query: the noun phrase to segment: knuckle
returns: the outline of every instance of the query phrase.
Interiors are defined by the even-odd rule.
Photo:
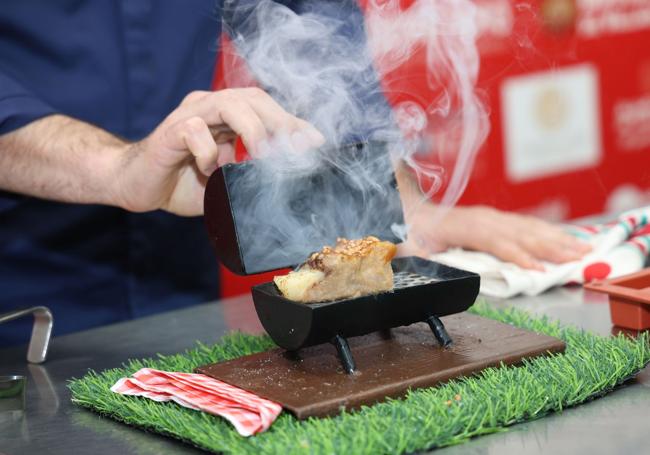
[[[286,123],[290,126],[290,129],[296,131],[300,131],[309,129],[312,126],[307,122],[290,114],[287,113],[286,119]]]
[[[262,139],[266,136],[266,129],[263,125],[259,124],[260,125],[255,125],[252,129],[253,137],[258,141]]]
[[[543,247],[544,243],[540,239],[539,237],[529,233],[524,233],[526,234],[521,235],[519,239],[519,243],[526,246],[530,248],[536,248]]]
[[[257,140],[256,130],[254,126],[245,125],[240,129],[242,130],[238,132],[242,139],[246,142],[254,141]]]
[[[501,245],[499,250],[500,254],[509,259],[512,260],[526,254],[521,248],[514,244],[507,242],[503,242]]]
[[[191,103],[203,97],[207,92],[196,90],[198,91],[192,91],[187,94],[184,98],[181,104],[184,104]]]
[[[552,248],[546,245],[542,242],[537,242],[531,245],[525,250],[536,257],[547,258],[556,256],[557,252]]]
[[[184,128],[186,132],[193,133],[199,132],[206,127],[206,125],[203,119],[197,116],[193,116],[185,120],[184,124]]]
[[[227,101],[231,101],[238,98],[236,89],[228,88],[215,92],[215,96],[216,95],[223,100]]]
[[[488,252],[492,252],[498,254],[502,254],[503,252],[508,250],[508,246],[504,241],[497,238],[489,237],[485,240],[484,247]],[[483,247],[480,245],[475,249],[480,249]]]
[[[245,89],[247,93],[251,96],[255,98],[262,98],[267,96],[267,94],[265,91],[258,87],[249,87]]]

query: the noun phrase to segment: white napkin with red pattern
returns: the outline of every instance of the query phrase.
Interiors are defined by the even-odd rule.
[[[650,206],[622,213],[618,219],[608,224],[589,226],[568,226],[567,231],[591,244],[593,250],[580,260],[562,264],[544,263],[545,271],[538,271],[523,269],[514,264],[501,261],[492,255],[480,252],[455,249],[433,255],[432,260],[454,267],[478,273],[481,277],[481,293],[498,298],[508,298],[521,294],[532,296],[537,295],[555,286],[584,283],[597,279],[613,278],[641,270],[644,266],[650,247]]]
[[[121,378],[111,387],[111,391],[119,394],[141,396],[160,402],[173,401],[185,407],[223,417],[233,425],[240,435],[249,436],[267,430],[281,412],[282,408],[279,404],[262,398],[249,392],[202,374],[167,372],[149,368],[142,368],[129,378]]]

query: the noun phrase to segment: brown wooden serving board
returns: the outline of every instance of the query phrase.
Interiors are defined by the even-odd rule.
[[[326,344],[305,348],[293,355],[279,348],[225,362],[198,367],[196,371],[239,387],[276,402],[301,419],[313,416],[337,415],[343,409],[352,409],[382,401],[388,397],[402,397],[410,389],[429,387],[456,377],[470,375],[502,362],[508,365],[520,363],[522,359],[564,351],[565,345],[561,340],[521,329],[489,319],[465,313],[441,318],[455,343],[447,349],[441,349],[425,323],[391,329],[390,335],[377,333],[348,339],[357,367],[357,372],[351,376],[343,372],[334,345]]]

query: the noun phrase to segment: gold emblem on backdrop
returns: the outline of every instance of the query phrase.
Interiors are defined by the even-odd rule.
[[[541,6],[541,13],[544,24],[552,31],[561,32],[573,27],[576,19],[577,11],[575,0],[545,0]]]
[[[563,95],[561,91],[553,87],[549,87],[540,91],[535,101],[534,110],[535,117],[539,125],[548,130],[554,130],[560,128],[566,122],[569,112],[569,104],[567,100]]]

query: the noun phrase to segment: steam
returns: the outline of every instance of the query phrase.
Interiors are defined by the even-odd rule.
[[[401,9],[398,1],[376,2],[371,3],[367,22],[369,44],[380,73],[385,74],[401,65],[410,58],[418,46],[423,47],[427,72],[426,76],[429,88],[440,94],[430,102],[422,105],[409,101],[397,105],[398,119],[406,137],[412,137],[411,143],[402,149],[399,157],[419,176],[421,188],[427,197],[433,196],[442,186],[442,179],[446,178],[445,169],[452,167],[453,172],[449,172],[447,188],[439,204],[449,207],[455,204],[467,185],[476,153],[486,137],[488,129],[487,115],[476,93],[475,86],[479,70],[479,57],[476,45],[476,11],[472,2],[453,0],[419,0],[406,10]],[[420,147],[439,159],[440,166],[432,168],[416,161],[416,153]],[[427,177],[434,181],[428,190],[422,187],[422,179]],[[436,123],[445,127],[435,128]]]
[[[353,0],[303,2],[299,11],[294,11],[278,2],[241,0],[225,2],[223,18],[234,45],[248,67],[246,73],[233,68],[224,68],[227,85],[233,87],[249,85],[249,72],[284,108],[315,125],[327,138],[327,145],[316,151],[304,152],[296,148],[296,138],[281,134],[259,147],[263,157],[250,163],[255,169],[254,178],[241,179],[231,196],[247,207],[238,220],[238,229],[243,229],[252,255],[262,261],[271,253],[300,258],[338,236],[360,237],[377,232],[381,219],[395,219],[395,201],[390,198],[393,166],[405,166],[415,176],[423,195],[406,206],[407,215],[436,194],[440,205],[450,207],[455,204],[466,186],[476,154],[488,131],[487,116],[474,88],[480,67],[475,42],[474,4],[469,0],[417,0],[408,8],[402,9],[398,0],[372,1],[367,5],[365,19]],[[416,52],[424,54],[426,65],[426,83],[436,96],[423,101],[408,93],[387,93],[379,81],[405,62]],[[315,202],[308,194],[310,177],[332,169],[345,176],[345,184],[319,188],[317,212],[300,214],[296,209],[296,200]],[[338,148],[356,141],[375,141],[388,144],[389,161],[380,152],[362,163],[350,158],[349,153],[335,152]],[[403,239],[409,227],[399,223],[391,226],[393,234]],[[349,201],[350,186],[358,192],[356,201]],[[394,98],[392,109],[386,98]],[[272,230],[259,220],[273,224]],[[359,196],[365,209],[359,210]],[[438,219],[430,219],[433,227]]]

